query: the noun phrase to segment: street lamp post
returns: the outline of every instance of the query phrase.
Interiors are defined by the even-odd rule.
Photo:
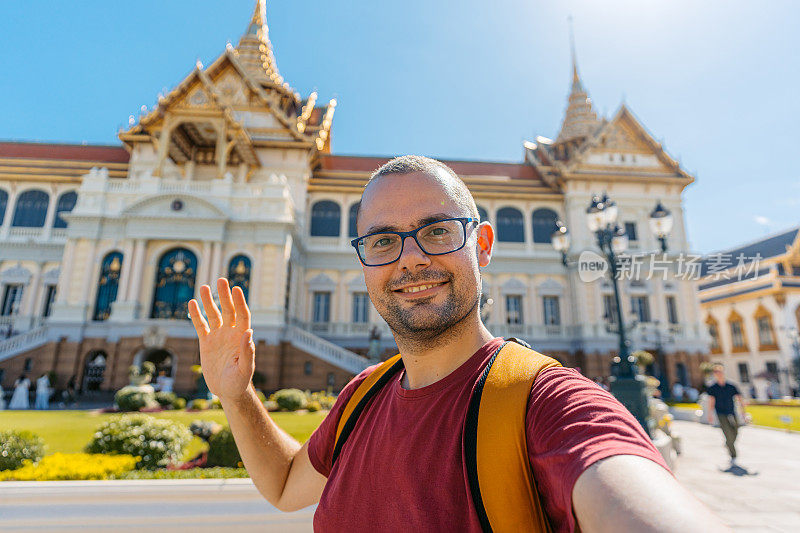
[[[616,203],[605,194],[602,197],[595,195],[586,211],[588,228],[595,236],[598,247],[608,262],[615,299],[619,341],[618,354],[613,360],[611,367],[611,392],[634,416],[646,431],[651,435],[652,424],[649,414],[649,408],[644,375],[640,374],[634,358],[631,354],[630,345],[623,316],[618,278],[619,267],[617,261],[618,256],[627,249],[628,238],[624,230],[617,223],[618,209]],[[651,228],[660,241],[662,251],[667,252],[667,236],[672,226],[672,215],[659,201],[650,218]],[[563,265],[568,266],[568,252],[570,244],[569,231],[562,221],[558,221],[552,239],[555,250],[561,252]]]

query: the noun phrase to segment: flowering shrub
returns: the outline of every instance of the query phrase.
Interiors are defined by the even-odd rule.
[[[23,466],[24,461],[28,460],[34,463],[40,460],[44,453],[44,441],[37,435],[29,431],[25,431],[8,430],[6,431],[0,431],[0,471],[17,469]]]
[[[168,420],[158,419],[147,415],[135,414],[116,417],[100,426],[94,435],[92,440],[86,447],[86,452],[91,453],[116,454],[128,454],[139,458],[136,469],[152,469],[166,466],[179,458],[192,437],[191,432],[182,424]]]
[[[137,462],[138,458],[127,455],[109,455],[76,453],[70,454],[56,453],[43,457],[37,465],[32,460],[25,460],[23,466],[19,469],[0,472],[0,480],[27,481],[72,480],[105,480],[122,474],[133,469]]]
[[[324,391],[317,391],[319,392],[307,393],[307,400],[310,402],[318,402],[320,406],[320,409],[330,410],[333,406],[336,400],[336,395],[329,394]]]
[[[221,425],[213,421],[197,420],[193,420],[189,427],[191,433],[205,441],[208,441],[211,437],[213,435],[223,428]]]

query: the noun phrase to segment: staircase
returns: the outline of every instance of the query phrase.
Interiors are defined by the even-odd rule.
[[[285,340],[289,342],[296,347],[318,358],[347,371],[353,374],[358,374],[371,364],[368,359],[350,351],[296,326],[288,325],[285,331]]]
[[[48,340],[48,327],[45,325],[13,336],[7,339],[0,340],[0,361],[8,359],[26,351],[31,350],[45,344]]]

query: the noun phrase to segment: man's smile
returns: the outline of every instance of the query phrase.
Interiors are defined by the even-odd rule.
[[[438,291],[440,287],[447,283],[447,281],[441,282],[430,282],[408,285],[399,289],[392,290],[394,292],[403,295],[405,297],[413,298],[429,296]]]

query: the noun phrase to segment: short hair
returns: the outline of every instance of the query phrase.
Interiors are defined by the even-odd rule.
[[[724,365],[721,363],[714,363],[711,368],[713,369],[711,370],[718,370],[716,369],[724,370]]]
[[[365,186],[364,191],[375,181],[383,177],[412,174],[418,172],[426,174],[436,179],[446,188],[449,195],[453,197],[457,204],[468,212],[473,217],[480,220],[479,212],[473,197],[466,184],[450,167],[438,160],[418,155],[403,155],[390,160],[373,172]],[[360,214],[361,202],[359,202],[356,215],[356,223]],[[444,171],[451,180],[444,179],[440,171]]]

